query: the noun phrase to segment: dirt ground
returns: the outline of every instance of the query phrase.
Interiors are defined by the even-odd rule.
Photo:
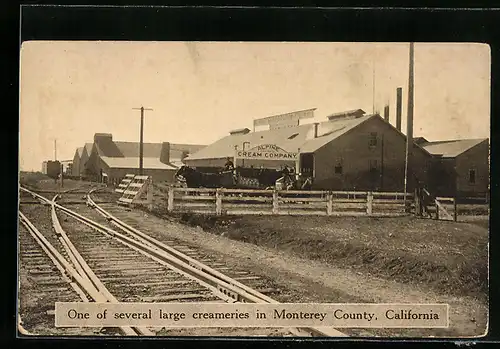
[[[347,264],[351,257],[344,256],[336,260],[321,259],[299,254],[288,244],[280,244],[275,236],[281,236],[269,232],[260,234],[270,236],[268,240],[239,241],[228,237],[229,228],[221,235],[208,232],[199,227],[187,226],[175,218],[168,217],[160,218],[145,212],[136,210],[128,211],[124,209],[117,216],[136,222],[135,227],[153,232],[157,238],[173,238],[185,241],[224,256],[227,262],[268,276],[294,290],[295,298],[288,301],[303,302],[370,303],[374,302],[397,303],[448,303],[450,307],[450,329],[419,329],[345,330],[347,334],[361,336],[402,336],[471,337],[484,335],[487,327],[488,301],[482,287],[477,287],[471,295],[466,292],[460,293],[458,287],[451,292],[443,288],[429,287],[429,282],[405,277],[405,281],[399,280],[397,271],[390,277],[382,277],[370,272],[365,268],[357,268]],[[294,221],[289,217],[280,217],[282,226],[293,226],[295,233],[291,241],[314,237],[316,249],[328,244],[331,253],[335,255],[342,243],[352,237],[362,241],[366,240],[373,241],[374,246],[393,258],[396,253],[401,258],[405,254],[412,253],[418,258],[418,251],[445,256],[446,252],[435,246],[437,242],[417,236],[418,230],[400,231],[391,232],[387,224],[385,228],[371,224],[354,235],[346,231],[340,235],[338,242],[331,244],[332,238],[313,221],[301,217]],[[473,243],[473,239],[462,240],[469,230],[474,231],[478,240],[485,232],[468,225],[462,230],[441,229],[438,234],[445,234],[437,239],[445,245],[451,245],[456,242],[465,246]],[[247,230],[257,232],[269,225],[270,217],[253,217],[253,223]],[[428,226],[426,235],[439,235]],[[454,257],[447,256],[446,264],[452,266]],[[330,222],[331,227],[342,229],[342,224]],[[377,239],[367,237],[372,230],[376,233]],[[388,246],[384,240],[400,239]],[[259,245],[259,241],[272,241],[274,245],[266,243]],[[450,250],[458,250],[462,247],[452,246]],[[427,264],[423,263],[420,268],[424,270]],[[429,269],[425,273],[432,273],[434,269]],[[404,239],[402,234],[411,235]],[[400,246],[395,253],[394,246]],[[426,245],[417,249],[418,244]],[[474,250],[469,253],[482,253]],[[422,222],[419,224],[437,224]],[[433,279],[433,275],[424,277]],[[399,273],[403,273],[400,266]]]
[[[286,216],[271,217],[255,216],[225,217],[212,217],[188,214],[182,214],[179,218],[181,222],[194,226],[200,226],[206,231],[232,239],[280,250],[304,258],[316,260],[334,265],[341,265],[354,271],[358,271],[406,283],[424,284],[441,291],[458,295],[481,297],[487,292],[488,258],[487,248],[488,242],[488,230],[473,224],[402,217],[397,218]]]
[[[142,211],[121,209],[119,216],[134,221],[137,228],[150,230],[158,238],[175,238],[200,247],[224,258],[230,264],[267,276],[288,287],[294,291],[294,298],[287,301],[302,302],[370,303],[374,302],[397,303],[448,303],[450,307],[450,329],[374,329],[344,330],[350,335],[358,336],[453,337],[472,337],[484,335],[487,330],[488,305],[487,292],[488,222],[483,219],[471,219],[471,223],[439,222],[409,218],[284,217],[259,217],[209,218],[196,215],[164,216],[163,212],[149,213]],[[263,335],[271,335],[269,331],[263,331]],[[182,334],[190,334],[189,329]]]

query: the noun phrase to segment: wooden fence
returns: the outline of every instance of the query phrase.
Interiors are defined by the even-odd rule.
[[[167,211],[172,212],[189,212],[222,215],[247,215],[251,214],[260,215],[313,215],[370,216],[395,216],[406,215],[404,193],[390,192],[333,191],[297,191],[222,189],[174,188],[168,188],[167,197]],[[407,204],[413,205],[413,194],[407,194],[406,198]]]

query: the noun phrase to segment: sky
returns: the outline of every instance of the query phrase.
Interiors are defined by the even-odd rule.
[[[143,106],[154,110],[145,112],[144,142],[160,142],[209,144],[227,135],[230,130],[245,127],[253,129],[253,119],[316,107],[315,118],[303,122],[325,121],[328,114],[360,108],[369,113],[376,111],[383,113],[384,104],[390,104],[390,122],[395,126],[396,88],[403,87],[403,114],[402,131],[406,130],[406,119],[409,61],[409,43],[180,42],[26,41],[21,48],[20,87],[20,169],[40,171],[43,160],[54,160],[54,140],[57,139],[57,160],[71,160],[77,148],[93,140],[94,133],[111,133],[116,141],[139,141],[140,111],[132,109]],[[414,136],[422,136],[430,140],[473,138],[488,138],[490,134],[490,49],[488,45],[469,43],[415,43],[415,83]]]

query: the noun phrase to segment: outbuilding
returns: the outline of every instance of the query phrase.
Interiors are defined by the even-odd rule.
[[[73,159],[72,172],[72,176],[77,177],[78,177],[81,175],[82,171],[80,167],[81,167],[81,161],[83,153],[84,147],[81,147],[76,149]]]
[[[105,179],[111,183],[117,183],[127,174],[139,174],[140,160],[139,156],[140,150],[140,144],[137,142],[130,142],[114,141],[112,135],[107,133],[96,133],[94,136],[94,141],[90,155],[85,164],[85,170],[94,180],[101,181]],[[175,182],[174,174],[185,157],[192,151],[196,151],[204,147],[204,145],[190,144],[175,144],[167,142],[161,143],[143,143],[143,174],[151,176],[155,182]]]
[[[487,197],[489,190],[489,140],[484,139],[467,139],[436,141],[430,142],[426,140],[420,145],[434,156],[432,179],[430,186],[436,194],[441,196],[476,197]]]

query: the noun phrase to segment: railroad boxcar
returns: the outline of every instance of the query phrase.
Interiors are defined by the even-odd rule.
[[[45,174],[51,178],[57,178],[59,175],[61,171],[61,165],[60,161],[47,161],[47,173]]]

